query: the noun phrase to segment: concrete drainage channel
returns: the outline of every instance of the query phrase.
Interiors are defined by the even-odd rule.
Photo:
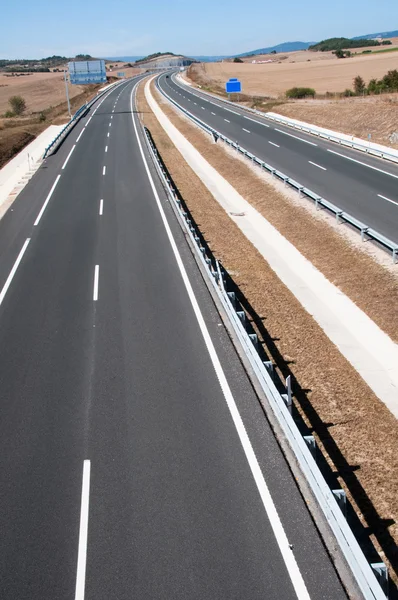
[[[158,84],[158,79],[156,79],[156,86],[159,92],[202,129],[212,136],[215,141],[219,139],[245,156],[254,164],[267,171],[279,179],[283,181],[285,186],[288,185],[298,191],[300,197],[303,195],[313,200],[317,209],[323,208],[334,214],[338,223],[346,223],[360,231],[362,242],[371,239],[375,241],[384,248],[392,251],[392,258],[394,263],[398,263],[398,244],[394,242],[348,213],[342,210],[337,206],[312,191],[260,159],[207,124],[174,101]]]
[[[208,277],[208,283],[220,302],[228,318],[235,335],[266,398],[284,436],[287,441],[302,472],[342,554],[358,589],[365,600],[385,600],[388,595],[388,572],[384,563],[380,561],[369,564],[345,518],[347,501],[343,489],[330,490],[316,462],[316,444],[314,436],[302,436],[293,417],[292,390],[289,376],[282,391],[278,391],[272,363],[264,360],[261,344],[239,300],[236,285],[231,277],[213,255],[174,185],[158,152],[148,129],[144,128],[147,144],[154,163],[171,200],[173,207],[185,229],[197,254],[197,257]]]

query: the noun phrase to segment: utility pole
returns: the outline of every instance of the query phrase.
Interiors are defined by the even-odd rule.
[[[66,70],[64,70],[64,77],[65,83],[66,95],[68,107],[68,111],[70,119],[72,118],[70,104],[69,96],[68,83],[67,79]]]

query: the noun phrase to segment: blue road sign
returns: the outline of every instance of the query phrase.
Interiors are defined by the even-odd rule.
[[[117,76],[123,78],[125,77],[125,72],[117,72]]]
[[[70,82],[73,84],[87,84],[102,83],[107,81],[105,65],[105,60],[94,60],[92,61],[81,61],[69,62],[68,66],[70,77]]]
[[[226,82],[226,92],[229,93],[240,93],[241,91],[241,83],[238,79],[234,78]]]

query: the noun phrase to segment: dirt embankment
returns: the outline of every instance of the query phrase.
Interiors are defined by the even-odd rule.
[[[374,395],[358,374],[344,358],[294,296],[282,283],[266,262],[240,231],[181,157],[157,121],[146,102],[141,84],[138,94],[138,107],[145,125],[149,128],[157,146],[177,186],[215,254],[230,271],[246,298],[246,307],[257,328],[260,338],[282,377],[291,374],[294,381],[295,406],[317,439],[321,450],[347,494],[372,540],[390,567],[394,579],[398,581],[398,477],[398,457],[396,451],[398,436],[398,423],[389,411]],[[352,297],[361,298],[362,306],[376,314],[380,305],[379,317],[387,324],[395,321],[392,332],[398,340],[398,324],[385,307],[395,305],[391,297],[398,298],[397,281],[368,257],[357,253],[338,235],[321,229],[327,225],[312,220],[305,210],[294,210],[287,199],[252,173],[250,166],[240,161],[232,162],[221,146],[209,143],[209,138],[181,117],[156,96],[164,111],[183,134],[234,187],[283,233],[306,255],[336,284]],[[380,294],[372,309],[372,295],[376,289]],[[317,240],[321,234],[326,242],[320,250]]]

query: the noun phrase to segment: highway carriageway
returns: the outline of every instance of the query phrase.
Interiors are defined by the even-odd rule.
[[[0,462],[1,598],[24,600],[62,599],[89,600],[166,599],[339,600],[347,597],[209,293],[149,157],[134,104],[135,81],[129,81],[104,96],[76,126],[56,152],[45,161],[0,222],[0,345],[1,383]]]
[[[238,107],[229,105],[197,90],[176,81],[171,74],[165,74],[159,77],[159,85],[174,101],[210,126],[237,143],[262,160],[320,196],[330,201],[348,213],[393,241],[398,243],[398,166],[385,160],[372,157],[340,145],[282,125],[264,117],[258,116]]]

